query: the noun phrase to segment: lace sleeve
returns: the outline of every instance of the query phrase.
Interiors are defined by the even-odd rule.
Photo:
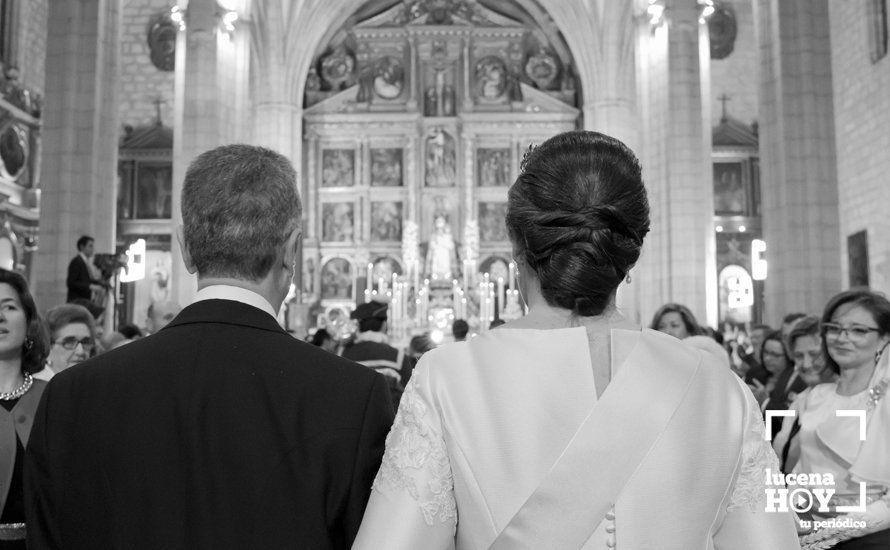
[[[372,487],[374,491],[381,493],[407,493],[419,508],[427,525],[432,527],[435,523],[456,525],[457,511],[454,497],[452,472],[440,424],[434,413],[434,409],[421,394],[420,381],[424,374],[415,372],[404,393],[392,428],[386,439],[386,448],[380,469]]]
[[[744,392],[747,400],[747,423],[743,441],[741,465],[735,483],[728,506],[727,511],[746,509],[752,512],[764,511],[766,505],[766,486],[764,481],[767,470],[777,474],[781,473],[778,458],[769,441],[765,441],[765,427],[760,410],[751,392],[746,387]]]

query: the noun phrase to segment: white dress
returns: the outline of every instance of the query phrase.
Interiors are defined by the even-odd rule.
[[[677,339],[652,331],[612,330],[612,380],[597,402],[586,329],[582,327],[558,330],[498,329],[466,342],[443,346],[424,355],[405,391],[354,548],[366,549],[529,548],[736,549],[768,548],[772,550],[799,548],[792,516],[765,512],[764,469],[778,472],[777,459],[764,435],[763,421],[753,396],[731,371],[721,368],[709,356],[683,346]],[[682,385],[677,407],[639,461],[628,465],[624,446],[641,438],[647,425],[659,422],[662,393],[647,383],[660,377],[675,378],[674,373],[692,373]],[[555,476],[560,464],[570,461],[588,415],[606,425],[610,435],[594,442],[600,466],[576,460],[567,478]],[[601,517],[586,517],[587,499],[613,478],[613,470],[624,470],[628,478]],[[554,476],[564,482],[525,517],[527,529],[509,544],[497,544],[537,494]],[[608,416],[625,402],[645,403],[623,418]]]

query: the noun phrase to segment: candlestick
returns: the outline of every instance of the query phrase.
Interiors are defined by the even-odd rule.
[[[368,263],[367,271],[366,286],[366,292],[370,293],[372,289],[373,271],[373,263]]]

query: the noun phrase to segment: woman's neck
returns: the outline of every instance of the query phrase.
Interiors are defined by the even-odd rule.
[[[24,376],[21,367],[21,357],[16,358],[0,358],[0,392],[9,392],[13,391],[21,386],[24,380]]]
[[[870,363],[866,363],[855,367],[842,368],[837,383],[837,393],[845,396],[854,395],[867,389],[874,370],[874,365]]]

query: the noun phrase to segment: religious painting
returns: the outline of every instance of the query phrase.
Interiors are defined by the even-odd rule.
[[[480,202],[478,206],[478,219],[480,235],[480,240],[485,241],[507,241],[508,238],[505,221],[507,206],[507,202]]]
[[[867,287],[869,284],[869,262],[867,236],[867,231],[863,230],[848,236],[847,241],[848,263],[849,279],[850,287]]]
[[[139,219],[160,219],[171,218],[172,204],[172,164],[139,164],[137,169],[136,182],[136,200],[135,217]]]
[[[322,240],[329,242],[353,242],[355,222],[353,202],[328,202],[322,204]]]
[[[497,186],[502,187],[509,186],[510,182],[510,150],[507,148],[481,148],[477,150],[476,160],[477,180],[477,186]]]
[[[503,96],[507,86],[507,69],[505,63],[498,56],[487,56],[478,61],[475,68],[475,92],[477,98],[490,101],[499,99]]]
[[[376,201],[371,203],[371,240],[378,241],[401,241],[402,237],[402,203],[398,201]]]
[[[456,172],[456,151],[454,138],[441,128],[436,128],[426,137],[425,177],[426,187],[454,187]]]
[[[349,300],[353,298],[353,278],[352,267],[349,261],[343,258],[333,258],[325,263],[321,272],[321,299],[336,299]]]
[[[747,199],[743,179],[743,166],[741,162],[733,163],[713,163],[714,210],[717,215],[746,215],[748,210]]]
[[[384,56],[375,65],[374,69],[373,88],[376,95],[384,99],[391,100],[397,98],[402,92],[404,88],[405,72],[400,60],[391,56]]]
[[[354,186],[355,182],[354,174],[355,160],[355,151],[352,149],[327,149],[322,151],[322,187],[335,187]]]
[[[371,186],[384,186],[389,187],[398,186],[402,186],[402,162],[403,152],[401,148],[371,148]]]

